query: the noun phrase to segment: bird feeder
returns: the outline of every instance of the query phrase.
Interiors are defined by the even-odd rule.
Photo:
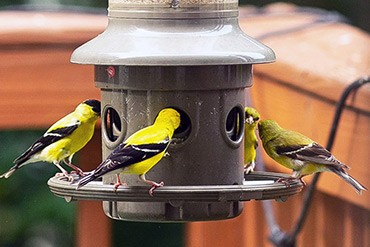
[[[238,0],[109,0],[109,25],[103,33],[75,50],[70,61],[74,63],[95,65],[95,85],[101,89],[102,115],[102,140],[103,158],[107,157],[113,149],[134,132],[153,123],[156,116],[162,108],[171,107],[177,109],[181,115],[181,125],[177,131],[165,157],[146,174],[148,178],[155,181],[164,181],[165,186],[155,190],[151,198],[148,193],[148,187],[137,180],[137,175],[122,175],[121,179],[130,186],[120,186],[115,193],[111,184],[115,182],[115,175],[104,177],[102,181],[93,182],[76,191],[74,186],[58,178],[49,179],[49,186],[56,195],[64,197],[68,200],[102,200],[104,212],[111,218],[140,221],[191,221],[225,219],[235,217],[241,213],[243,208],[243,201],[254,199],[270,199],[283,200],[301,190],[302,184],[298,181],[293,180],[290,187],[273,182],[281,175],[257,172],[247,175],[244,183],[243,164],[243,145],[245,88],[252,86],[252,64],[270,63],[276,60],[272,50],[243,33],[238,24]]]

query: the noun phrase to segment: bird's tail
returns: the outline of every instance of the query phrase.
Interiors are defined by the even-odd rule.
[[[345,171],[341,168],[340,169],[336,168],[333,168],[332,171],[344,180],[349,184],[356,190],[359,195],[361,195],[362,190],[367,190],[367,188],[362,185],[356,180],[352,177]]]
[[[84,186],[88,183],[98,178],[94,172],[91,172],[90,174],[82,178],[79,182],[76,188],[76,190],[77,190]]]
[[[2,177],[8,178],[17,170],[23,166],[29,163],[35,162],[36,161],[31,158],[30,158],[29,154],[29,150],[28,150],[12,162],[15,163],[15,165],[8,170],[8,171],[1,175],[0,174],[0,178],[4,178]]]
[[[12,167],[6,172],[4,174],[0,175],[0,178],[4,178],[2,177],[8,178],[17,170],[24,165],[26,164],[23,162],[19,163],[16,164]]]

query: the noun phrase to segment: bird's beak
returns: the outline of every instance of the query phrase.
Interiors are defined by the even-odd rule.
[[[246,118],[245,123],[249,124],[250,125],[254,123],[254,121],[252,116],[250,116]]]

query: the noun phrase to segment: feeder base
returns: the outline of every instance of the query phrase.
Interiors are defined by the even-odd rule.
[[[256,200],[265,200],[274,199],[278,201],[286,201],[288,197],[300,192],[304,186],[299,179],[290,180],[288,185],[275,182],[280,178],[290,176],[286,174],[266,172],[252,172],[245,176],[245,180],[242,185],[222,185],[200,186],[166,186],[158,188],[153,192],[153,198],[148,194],[149,186],[120,186],[115,192],[112,185],[108,185],[104,184],[100,181],[93,181],[76,191],[78,176],[74,177],[76,182],[72,184],[61,177],[52,177],[48,182],[50,189],[56,196],[63,197],[68,202],[75,200],[98,200],[103,201],[103,209],[108,217],[119,220],[162,222],[175,222],[198,221],[229,219],[237,216],[243,211],[243,201]]]

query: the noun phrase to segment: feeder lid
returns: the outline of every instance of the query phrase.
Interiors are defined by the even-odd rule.
[[[186,66],[209,65],[229,65],[270,63],[275,61],[275,53],[268,47],[248,36],[241,31],[237,23],[235,25],[229,24],[216,23],[212,24],[209,20],[203,20],[210,28],[190,22],[188,26],[175,22],[187,22],[183,20],[172,20],[172,24],[167,20],[162,20],[166,25],[155,20],[147,21],[144,25],[138,26],[131,20],[124,20],[127,22],[131,22],[130,25],[120,24],[120,19],[110,20],[108,28],[102,34],[81,46],[74,51],[71,58],[71,63],[102,65],[152,66]],[[158,26],[153,25],[157,22]]]
[[[275,183],[276,180],[282,177],[289,177],[289,175],[279,173],[263,172],[253,172],[245,176],[244,185],[221,185],[199,186],[166,186],[155,189],[153,193],[153,197],[149,197],[148,187],[144,186],[121,186],[114,192],[113,186],[104,184],[100,181],[93,181],[78,190],[76,188],[78,180],[78,176],[74,175],[76,183],[72,184],[62,177],[52,177],[48,182],[51,192],[60,197],[64,197],[67,202],[75,200],[123,201],[128,202],[171,202],[175,201],[192,202],[214,202],[237,201],[261,200],[274,199],[278,201],[285,201],[288,197],[301,191],[303,187],[302,183],[299,179],[289,180],[289,186],[283,183]]]
[[[173,0],[169,5],[169,1],[157,0],[143,0],[139,1],[127,0],[109,0],[109,23],[107,28],[103,33],[76,49],[72,54],[71,62],[83,64],[106,65],[151,66],[185,66],[254,64],[275,62],[275,53],[268,47],[248,36],[241,30],[238,24],[238,0]]]

